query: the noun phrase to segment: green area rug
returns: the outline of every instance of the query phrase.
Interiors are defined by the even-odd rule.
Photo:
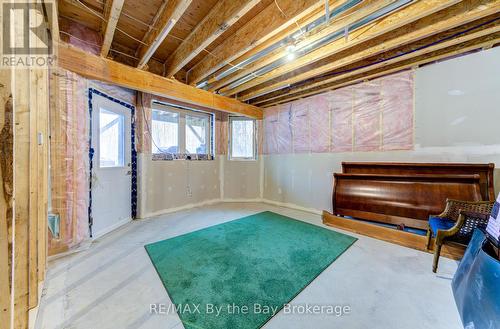
[[[339,256],[355,242],[355,238],[271,212],[263,212],[257,214],[207,228],[187,234],[147,245],[145,247],[176,309],[186,329],[202,328],[207,329],[259,328],[290,301]]]

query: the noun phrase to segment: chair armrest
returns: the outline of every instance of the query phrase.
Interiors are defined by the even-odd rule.
[[[443,237],[450,237],[455,235],[465,226],[473,227],[477,227],[478,221],[482,224],[487,224],[489,218],[489,214],[478,212],[459,210],[459,215],[458,219],[453,227],[443,232]]]

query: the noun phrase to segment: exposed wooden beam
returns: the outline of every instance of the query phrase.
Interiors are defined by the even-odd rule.
[[[104,34],[103,43],[101,49],[101,56],[107,57],[112,43],[116,28],[123,6],[125,0],[113,0],[107,16],[105,16],[106,23],[106,27],[104,30]]]
[[[290,25],[272,37],[255,47],[251,49],[233,61],[236,63],[240,63],[259,53],[270,46],[282,40],[292,34],[300,30],[299,27],[303,27],[323,16],[325,11],[324,7],[319,7],[307,15],[297,20],[297,24]],[[229,75],[229,76],[220,80],[216,79],[217,74],[232,67],[229,65],[225,65],[216,72],[212,73],[208,80],[209,90],[213,91],[235,80],[232,79],[233,75]],[[332,9],[340,6],[346,3],[348,0],[329,0],[329,8]],[[248,64],[249,65],[257,65],[261,60]],[[239,67],[246,69],[247,65],[242,65]],[[277,52],[275,49],[269,56]],[[239,70],[236,72],[240,72],[243,70]]]
[[[212,51],[213,56],[207,56],[192,69],[190,73],[190,84],[195,85],[203,79],[254,47],[259,45],[283,30],[301,18],[306,16],[324,4],[324,0],[278,0],[279,6],[286,15],[282,14],[275,2],[271,3],[257,15],[240,28]]]
[[[143,41],[149,46],[142,45],[138,48],[137,55],[139,59],[137,67],[143,69],[146,65],[157,49],[161,45],[164,40],[192,2],[192,0],[169,0],[154,25],[155,25],[156,30],[149,31]]]
[[[256,5],[261,1],[259,0],[222,0],[217,2],[208,14],[196,27],[190,34],[170,56],[165,63],[166,71],[166,76],[170,77],[174,75],[223,33],[227,29],[231,26]]]
[[[406,21],[410,13],[406,11],[417,8],[412,5],[383,20],[377,25],[367,31],[363,29],[352,34],[349,40],[340,39],[307,55],[290,64],[272,71],[265,75],[240,86],[234,90],[239,92],[266,82],[279,76],[284,75],[283,78],[253,89],[241,96],[240,99],[247,100],[266,92],[331,71],[340,65],[344,65],[357,60],[375,55],[402,45],[407,44],[493,14],[500,10],[500,1],[496,0],[487,1],[471,0],[456,5],[421,19],[411,24],[400,24],[401,20]],[[348,49],[355,49],[354,53],[344,55],[337,61],[329,61],[315,68],[311,68],[305,65],[316,62],[318,58],[325,58],[325,52],[331,56]],[[305,72],[289,72],[303,68]],[[417,2],[415,6],[426,4],[428,2]],[[427,11],[433,11],[433,7],[429,7]],[[364,41],[363,46],[355,47]],[[367,49],[359,51],[360,47]],[[371,33],[376,34],[373,38]]]
[[[457,3],[457,0],[430,0],[426,1],[419,1],[396,11],[391,14],[350,32],[348,38],[340,38],[331,42],[324,46],[314,50],[307,54],[298,58],[293,61],[280,66],[273,70],[247,82],[240,85],[225,93],[226,96],[244,91],[291,72],[305,67],[340,52],[359,45],[384,34],[388,34],[404,26],[435,13],[440,10],[444,9]],[[254,91],[259,94],[273,88],[260,91],[261,87],[251,91],[252,95]],[[244,97],[247,97],[248,92],[246,92]],[[283,83],[284,86],[289,83]]]
[[[330,34],[336,32],[353,23],[397,1],[397,0],[377,0],[361,2],[359,6],[356,6],[346,13],[348,15],[342,15],[331,20],[330,23],[316,33],[307,35],[305,39],[299,42],[294,46],[298,49],[305,47]],[[247,66],[243,69],[237,71],[230,76],[214,84],[213,89],[216,90],[230,83],[246,76],[265,66],[274,62],[285,58],[288,54],[286,47],[283,47],[277,51],[270,54]],[[226,94],[230,95],[234,94],[229,86],[220,89],[221,94]]]
[[[221,111],[243,115],[256,118],[262,118],[262,111],[260,108],[246,104],[234,99],[218,95],[160,76],[101,57],[86,52],[66,44],[61,44],[59,48],[59,66],[65,69],[76,73],[88,78],[99,80],[132,89],[165,97],[190,104]]]
[[[471,27],[467,25],[462,28],[458,28],[439,35],[434,37],[428,38],[412,44],[385,53],[379,56],[385,58],[398,57],[384,63],[380,63],[380,67],[386,67],[398,62],[404,62],[409,58],[417,58],[422,54],[428,53],[433,51],[478,38],[499,32],[500,26],[500,21],[488,25],[483,29],[476,32],[472,32],[457,38],[441,43],[437,42],[459,30],[465,30]],[[290,91],[286,96],[288,97],[308,91],[320,86],[325,86],[339,80],[345,80],[346,77],[353,76],[357,77],[358,75],[368,71],[372,72],[375,67],[369,60],[355,62],[355,64],[340,67],[337,71],[331,71],[331,77],[318,78],[312,79],[308,83],[301,86],[291,86]],[[284,90],[263,96],[262,99],[255,100],[253,104],[267,103],[272,100],[283,97]],[[432,43],[436,43],[436,45],[419,50],[419,48]],[[337,72],[347,72],[344,74],[334,74]],[[405,53],[408,55],[398,56]],[[478,23],[474,22],[470,25]]]
[[[298,93],[289,93],[260,101],[258,102],[259,106],[266,108],[272,106],[311,96],[320,93],[365,81],[404,70],[413,68],[425,64],[448,58],[479,49],[493,42],[500,42],[500,34],[496,33],[488,36],[458,44],[447,48],[423,54],[419,56],[394,63],[390,65],[373,66],[370,71],[358,72],[354,75],[347,74],[323,81],[323,83],[319,83],[309,89],[305,89]]]

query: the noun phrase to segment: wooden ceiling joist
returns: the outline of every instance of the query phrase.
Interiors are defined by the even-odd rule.
[[[412,24],[401,24],[401,19],[407,21],[409,17],[401,14],[411,14],[406,11],[416,7],[409,6],[383,20],[369,30],[362,29],[352,33],[349,40],[341,39],[319,49],[320,52],[324,47],[328,55],[336,54],[342,51],[342,57],[337,61],[331,61],[315,68],[310,68],[305,65],[316,62],[318,57],[313,52],[284,67],[278,68],[237,88],[237,92],[257,86],[240,96],[240,100],[248,100],[257,96],[331,71],[339,67],[360,59],[369,57],[388,50],[407,44],[493,14],[500,10],[500,1],[495,0],[487,1],[471,0],[462,2],[446,9],[433,14],[419,20]],[[363,41],[362,50],[351,54],[344,54],[347,49],[356,49]],[[379,37],[389,31],[396,31],[385,36]],[[429,2],[416,2],[416,5],[422,5]],[[304,72],[292,72],[300,69],[304,67]],[[323,59],[326,55],[318,55]],[[282,75],[283,79],[275,79]],[[438,1],[443,5],[445,1]],[[394,28],[394,23],[399,29]],[[290,76],[285,75],[291,72]]]
[[[267,92],[276,88],[260,86],[259,85],[276,80],[276,85],[287,85],[291,82],[284,82],[281,84],[278,78],[283,75],[306,67],[330,56],[340,53],[380,36],[397,30],[424,17],[427,17],[441,10],[454,5],[460,1],[454,0],[430,0],[417,2],[398,10],[390,15],[368,24],[354,31],[350,32],[348,38],[340,38],[301,57],[289,63],[283,65],[269,72],[238,86],[230,91],[225,92],[227,96],[237,93],[241,93],[240,97],[244,97],[248,99],[256,95]],[[242,93],[247,90],[248,92]]]
[[[258,54],[269,47],[282,40],[319,18],[325,15],[325,7],[318,7],[307,15],[297,20],[297,24],[293,24],[289,26],[257,46],[247,51],[241,56],[234,60],[235,63],[241,63]],[[208,90],[213,91],[217,90],[226,85],[245,75],[239,73],[246,71],[251,66],[255,65],[255,69],[261,68],[260,59],[245,65],[239,65],[241,68],[237,72],[219,80],[215,77],[220,73],[232,67],[229,65],[224,66],[217,71],[211,74],[207,80],[209,89]],[[346,0],[329,0],[329,7],[331,11],[342,5],[345,4]],[[281,51],[281,49],[278,49],[267,55],[271,56]]]
[[[87,78],[101,81],[136,90],[161,96],[175,100],[198,106],[231,113],[262,119],[262,110],[257,107],[243,103],[235,99],[218,95],[157,75],[101,57],[86,52],[77,48],[67,45],[59,45],[59,66],[67,70],[74,72]]]
[[[205,18],[197,26],[193,31],[167,60],[165,63],[166,69],[166,76],[170,77],[174,75],[221,35],[225,31],[256,5],[261,1],[259,0],[222,0],[216,3],[216,4]]]
[[[103,43],[101,49],[101,56],[107,57],[112,43],[116,28],[123,6],[125,0],[107,0],[109,1],[113,1],[106,16],[105,17],[106,26],[104,30],[104,34]]]
[[[381,1],[375,0],[361,2],[359,6],[355,6],[341,15],[330,21],[329,24],[322,29],[317,33],[311,35],[304,40],[296,44],[295,47],[299,49],[309,44],[358,20],[398,0],[385,0]],[[285,58],[288,53],[286,47],[281,47],[281,48],[267,55],[237,71],[225,78],[218,81],[211,86],[210,90],[218,90],[223,94],[231,88],[220,88],[232,82],[251,74],[257,70],[280,59]],[[338,2],[332,3],[329,7],[333,9],[335,4],[338,6],[344,3]],[[307,22],[301,23],[304,25],[310,23],[312,19]],[[321,9],[322,15],[324,15],[324,9]]]
[[[286,28],[301,18],[306,16],[318,8],[324,5],[324,1],[312,0],[279,0],[279,9],[275,2],[271,3],[239,29],[232,35],[225,40],[212,51],[212,56],[207,56],[193,67],[189,76],[189,84],[195,85],[208,76],[242,55],[249,50],[259,45]],[[284,16],[281,10],[286,13]]]
[[[139,59],[137,67],[143,69],[161,44],[168,35],[176,23],[181,17],[192,2],[192,0],[168,0],[158,19],[155,23],[155,27],[147,34],[143,41],[147,45],[141,45],[137,52],[137,56]]]
[[[370,67],[371,70],[363,70],[363,72],[353,72],[356,74],[348,74],[329,79],[296,93],[294,92],[277,96],[272,99],[266,99],[255,103],[264,108],[293,101],[299,99],[315,95],[320,93],[373,79],[400,71],[416,67],[462,54],[481,49],[487,45],[500,42],[500,34],[499,32],[464,42],[442,49],[435,50],[430,52],[420,53],[421,55],[394,63],[391,65],[379,65]],[[469,39],[465,37],[463,40]]]

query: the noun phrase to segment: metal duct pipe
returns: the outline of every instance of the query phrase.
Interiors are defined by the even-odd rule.
[[[320,17],[299,30],[253,55],[237,64],[225,70],[214,77],[215,80],[218,81],[231,74],[237,71],[239,67],[243,67],[256,61],[277,49],[283,47],[292,43],[300,37],[302,33],[307,33],[320,26],[326,22],[325,16]],[[331,11],[329,16],[328,21],[338,15],[348,10],[358,4],[362,2],[362,0],[350,0],[341,6]],[[199,88],[208,89],[209,85],[208,82],[209,78],[207,78],[196,86]]]
[[[295,58],[301,57],[329,43],[341,38],[351,32],[367,24],[388,14],[393,11],[405,6],[414,0],[400,0],[389,5],[351,24],[309,44],[299,49],[294,51]],[[233,89],[253,79],[254,75],[262,75],[271,71],[278,67],[288,63],[287,57],[283,57],[255,71],[228,85],[228,88]]]

